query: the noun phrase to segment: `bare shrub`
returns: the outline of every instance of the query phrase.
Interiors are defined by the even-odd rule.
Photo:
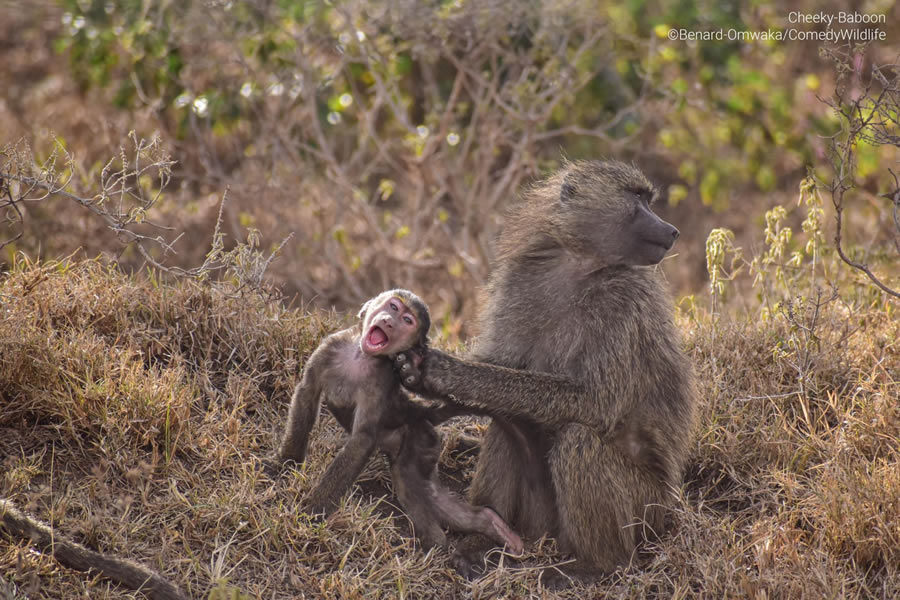
[[[822,54],[833,60],[838,73],[834,97],[826,101],[840,118],[841,130],[828,140],[833,170],[831,179],[820,184],[830,195],[835,211],[834,247],[845,263],[862,272],[879,288],[889,295],[900,298],[900,287],[891,283],[891,270],[885,275],[876,275],[861,253],[848,249],[845,237],[845,210],[860,210],[857,175],[860,146],[891,146],[900,149],[900,64],[874,65],[866,70],[864,59],[864,47],[847,46],[823,47]],[[874,252],[888,252],[894,254],[893,263],[900,257],[900,181],[895,171],[889,170],[893,178],[894,189],[883,196],[888,202],[883,212],[890,215],[887,236],[889,242],[885,251],[875,247]]]

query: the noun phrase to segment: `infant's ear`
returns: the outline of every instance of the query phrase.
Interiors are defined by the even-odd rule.
[[[365,301],[357,315],[357,318],[363,318],[373,301],[372,299]]]

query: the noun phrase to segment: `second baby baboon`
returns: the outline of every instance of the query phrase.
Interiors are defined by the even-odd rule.
[[[437,472],[441,441],[433,425],[459,413],[454,407],[430,407],[413,401],[402,389],[388,357],[401,351],[425,347],[430,318],[426,305],[412,292],[397,289],[385,292],[365,303],[359,314],[363,324],[329,335],[310,357],[292,399],[285,434],[277,454],[279,460],[301,462],[305,459],[309,436],[323,401],[350,436],[304,504],[310,513],[331,512],[360,473],[376,448],[388,456],[397,498],[413,524],[417,536],[425,547],[447,544],[442,525],[457,531],[481,533],[518,554],[523,550],[522,541],[492,509],[471,506],[439,483]]]
[[[534,538],[547,534],[556,537],[561,549],[576,555],[576,572],[607,572],[628,561],[642,538],[662,532],[664,509],[681,481],[695,413],[695,395],[691,369],[673,321],[672,302],[656,265],[673,245],[679,231],[650,211],[657,191],[637,168],[618,162],[587,161],[571,164],[532,191],[506,222],[481,315],[481,331],[468,360],[431,349],[400,354],[396,361],[402,378],[413,375],[411,390],[492,415],[469,496],[474,503],[491,507],[521,534]],[[471,538],[460,545],[477,551],[457,553],[457,567],[469,576],[481,557]]]

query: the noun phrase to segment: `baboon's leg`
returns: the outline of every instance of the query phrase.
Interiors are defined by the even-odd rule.
[[[560,530],[558,540],[562,549],[574,553],[580,566],[610,572],[631,559],[638,543],[653,532],[660,533],[662,525],[662,503],[665,499],[656,485],[632,463],[626,459],[616,447],[608,443],[589,428],[573,424],[562,429],[550,454],[550,466],[559,507]]]
[[[437,546],[446,547],[446,535],[442,529],[440,520],[433,504],[433,493],[431,489],[432,483],[427,479],[422,477],[417,466],[409,462],[397,462],[392,465],[392,478],[399,503],[413,525],[414,534],[425,549]]]
[[[469,499],[473,504],[491,506],[506,522],[514,522],[516,517],[521,482],[519,478],[518,459],[515,455],[515,448],[496,422],[491,422],[483,441],[480,457],[469,492]]]
[[[430,475],[435,471],[440,451],[440,438],[431,423],[420,416],[413,416],[411,421],[396,429],[382,432],[379,441],[379,447],[389,456],[393,484],[400,505],[412,523],[415,535],[425,549],[436,546],[446,547],[446,536],[442,528],[434,502],[431,487]]]
[[[489,506],[501,519],[526,536],[540,537],[544,532],[537,533],[522,530],[520,520],[522,502],[535,493],[525,488],[523,472],[533,467],[521,460],[523,456],[516,433],[509,425],[494,419],[485,434],[476,471],[469,492],[469,500],[474,505]],[[495,541],[480,533],[475,533],[467,536],[457,544],[452,560],[456,570],[467,579],[477,578],[485,572],[485,553],[495,545]]]
[[[494,419],[488,430],[470,492],[469,499],[474,505],[489,506],[518,532],[528,538],[538,538],[545,534],[555,534],[557,527],[557,516],[550,473],[546,461],[547,447],[537,427],[531,424]]]
[[[521,538],[511,529],[495,511],[490,508],[472,506],[436,482],[436,473],[431,483],[435,505],[442,521],[452,530],[464,533],[481,533],[499,544],[507,546],[513,554],[520,555],[524,550],[524,545]]]

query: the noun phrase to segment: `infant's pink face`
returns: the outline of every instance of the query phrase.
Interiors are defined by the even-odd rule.
[[[411,348],[421,336],[419,332],[419,324],[415,314],[401,299],[393,295],[389,295],[379,302],[380,298],[376,298],[376,302],[366,313],[363,323],[363,333],[360,343],[362,351],[366,354],[372,356],[381,356],[392,355]]]

